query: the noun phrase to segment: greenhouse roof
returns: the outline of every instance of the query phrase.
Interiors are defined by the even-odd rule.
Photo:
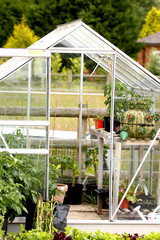
[[[80,19],[61,25],[57,26],[57,28],[33,44],[28,49],[48,49],[53,52],[57,51],[61,52],[68,52],[77,50],[82,51],[89,57],[98,64],[108,71],[111,69],[113,61],[113,54],[116,54],[116,69],[115,73],[117,79],[124,83],[128,85],[134,90],[138,89],[139,90],[153,92],[160,92],[160,80],[155,76],[131,58],[107,40],[88,26]],[[32,57],[14,57],[9,60],[1,65],[0,66],[0,80],[2,80],[27,63],[34,58]],[[63,46],[60,49],[59,46]]]

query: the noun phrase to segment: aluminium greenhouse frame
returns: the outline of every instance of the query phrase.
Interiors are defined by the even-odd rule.
[[[31,62],[33,58],[45,58],[47,59],[46,66],[47,64],[46,71],[46,121],[35,121],[29,120],[30,112],[30,86],[29,88],[30,83],[30,79],[29,77],[28,86],[28,94],[27,115],[27,120],[0,120],[0,126],[23,126],[27,127],[32,126],[41,126],[46,127],[46,136],[45,149],[17,149],[19,148],[14,149],[10,149],[6,143],[1,133],[1,137],[6,149],[11,155],[16,153],[21,154],[35,154],[46,155],[45,179],[44,194],[44,200],[48,200],[49,184],[49,130],[50,108],[50,95],[51,67],[51,55],[50,51],[46,50],[39,50],[17,49],[7,49],[1,48],[0,51],[0,56],[5,57],[29,57],[29,63]],[[0,152],[4,151],[4,148],[0,148]]]
[[[113,148],[113,135],[114,101],[114,92],[115,78],[128,85],[132,91],[148,92],[152,94],[152,95],[160,93],[160,80],[128,56],[115,46],[93,30],[80,19],[69,23],[58,26],[55,30],[36,42],[27,49],[0,49],[0,56],[4,56],[27,57],[22,60],[22,65],[37,57],[47,57],[47,77],[48,81],[47,94],[47,126],[48,130],[46,134],[46,174],[46,179],[45,183],[46,187],[46,193],[45,198],[48,199],[48,190],[49,168],[48,162],[49,150],[49,118],[50,114],[49,109],[49,98],[51,74],[51,63],[50,61],[51,53],[77,53],[81,54],[81,61],[80,94],[79,136],[79,167],[81,171],[81,142],[82,120],[83,85],[83,64],[84,54],[86,55],[95,62],[107,71],[112,73],[112,98],[111,105],[112,103],[111,122],[111,130],[110,147],[111,151],[110,164],[110,194],[109,198],[110,202],[109,219],[113,221],[112,208],[112,180]],[[3,72],[3,63],[0,67],[0,81],[17,70],[20,65],[13,61],[13,69],[9,70],[6,63],[5,68]],[[64,47],[58,47],[59,42],[66,46]],[[29,125],[29,122],[24,123]],[[0,121],[1,124],[4,123]]]
[[[112,77],[112,101],[111,106],[112,104],[111,119],[111,134],[110,149],[111,153],[110,164],[110,169],[113,169],[113,130],[114,108],[114,96],[115,74],[115,69],[116,55],[115,51],[94,49],[66,49],[62,48],[56,49],[48,50],[34,49],[30,50],[26,49],[27,50],[17,49],[0,49],[0,56],[7,57],[19,56],[20,57],[47,57],[47,90],[46,88],[47,94],[47,109],[46,113],[47,121],[13,121],[0,121],[0,125],[15,126],[17,125],[22,126],[47,126],[46,139],[46,150],[44,149],[34,150],[36,149],[28,149],[24,150],[20,149],[11,149],[7,148],[7,151],[11,154],[17,153],[24,154],[46,154],[45,185],[45,195],[44,199],[46,200],[48,199],[49,185],[49,124],[50,112],[49,110],[50,106],[49,101],[50,103],[50,96],[49,92],[50,92],[51,68],[51,53],[81,53],[81,63],[80,86],[80,103],[79,126],[79,149],[78,164],[80,172],[81,170],[81,158],[82,136],[82,113],[83,91],[83,68],[84,54],[91,54],[89,53],[111,55],[113,56]],[[109,186],[110,190],[110,197],[109,197],[111,205],[110,210],[110,217],[112,214],[112,174],[110,174],[110,182]],[[27,111],[27,116],[30,110],[30,106],[28,106]],[[4,151],[4,149],[0,149],[0,151]],[[81,181],[81,179],[78,180]]]
[[[48,200],[49,184],[49,133],[50,103],[49,105],[50,100],[50,96],[49,91],[50,93],[51,69],[51,53],[81,53],[81,64],[80,87],[80,103],[79,126],[79,159],[78,163],[80,172],[81,170],[81,149],[82,141],[81,137],[82,125],[82,113],[83,91],[83,68],[84,54],[101,54],[112,55],[113,59],[112,70],[112,89],[111,112],[111,122],[110,131],[111,135],[110,142],[110,158],[109,165],[110,163],[109,186],[109,200],[110,204],[109,211],[109,220],[112,221],[118,209],[119,209],[120,203],[114,213],[112,213],[112,203],[113,205],[112,196],[112,184],[113,156],[113,130],[114,108],[114,93],[115,83],[116,61],[116,51],[93,49],[80,49],[58,48],[53,48],[49,50],[34,49],[30,50],[26,49],[27,50],[17,49],[0,49],[0,56],[7,57],[19,56],[20,57],[31,57],[30,61],[36,57],[43,57],[47,58],[47,104],[46,115],[47,121],[13,121],[0,121],[0,126],[5,125],[11,126],[15,125],[24,126],[46,126],[47,129],[46,134],[46,149],[38,149],[40,150],[32,149],[25,149],[27,150],[21,149],[6,149],[10,154],[14,154],[16,152],[22,154],[46,154],[46,158],[45,181],[45,194],[44,199]],[[124,199],[134,179],[129,186],[121,201]],[[28,107],[27,114],[29,114],[29,105]],[[5,149],[0,149],[1,152]],[[152,146],[151,145],[148,152]],[[137,171],[138,174],[138,168]],[[78,180],[81,181],[81,179]]]

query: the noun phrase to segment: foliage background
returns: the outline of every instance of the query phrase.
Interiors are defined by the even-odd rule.
[[[39,0],[30,0],[26,1],[20,0],[0,0],[0,48],[6,43],[7,39],[12,33],[14,25],[21,22],[23,13],[27,20],[27,24],[34,32],[40,38],[55,29],[57,25],[69,22],[77,19],[82,18],[84,22],[127,54],[134,57],[141,47],[141,44],[137,44],[136,41],[138,37],[146,16],[153,6],[158,7],[160,3],[158,0],[93,0],[45,0],[47,1]]]

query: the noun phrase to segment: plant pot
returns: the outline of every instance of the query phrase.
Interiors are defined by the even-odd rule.
[[[103,128],[103,120],[99,119],[96,118],[95,121],[95,129],[98,129]]]
[[[75,205],[77,204],[81,204],[82,196],[83,189],[83,185],[81,184],[75,184],[75,186],[74,187],[70,185],[68,185],[68,192],[67,190],[66,195],[64,199],[64,203],[67,204],[71,204]]]
[[[95,184],[86,184],[86,195],[93,197],[95,197],[97,195],[95,191],[97,189],[97,185]]]
[[[58,192],[59,193],[54,196],[54,201],[59,201],[57,202],[63,203],[65,195],[68,190],[68,185],[59,183],[57,185],[58,190],[62,191],[64,193]]]
[[[110,132],[110,117],[104,117],[104,127],[105,131]],[[117,128],[120,126],[120,122],[116,120],[114,120],[113,126],[113,130],[114,132],[116,127]]]
[[[129,201],[126,199],[124,199],[121,205],[121,208],[125,209],[123,208],[128,208],[129,206]],[[120,198],[119,203],[121,200]]]
[[[25,213],[26,219],[25,229],[27,230],[27,231],[32,229],[33,225],[35,212],[36,208],[36,203],[33,202],[32,199],[27,198],[26,201],[26,206],[28,213]]]
[[[5,236],[7,234],[8,226],[8,214],[7,212],[4,216],[4,221],[2,227],[3,232],[4,230]]]

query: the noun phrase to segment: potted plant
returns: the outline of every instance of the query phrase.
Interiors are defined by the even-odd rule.
[[[127,85],[119,82],[116,82],[115,85],[115,97],[116,97],[114,101],[114,118],[116,121],[120,121],[123,120],[124,116],[124,112],[128,110],[128,102],[131,97],[133,97],[134,93],[128,90]],[[111,111],[111,101],[112,83],[105,85],[104,90],[104,95],[106,98],[105,102],[103,103],[107,106],[108,110],[108,117],[110,117]],[[115,127],[119,127],[118,126],[114,126],[114,128],[115,130]]]
[[[95,129],[98,129],[103,128],[103,124],[104,116],[98,116],[94,119],[95,123]]]
[[[133,183],[132,185],[128,191],[126,195],[124,200],[123,201],[121,205],[121,208],[128,208],[129,204],[129,202],[135,203],[137,198],[136,197],[134,193],[135,189],[135,185]],[[129,182],[128,178],[127,178],[125,179],[121,182],[121,184],[119,190],[119,203],[122,198],[128,186]]]
[[[0,155],[0,195],[1,195],[0,202],[0,208],[2,211],[2,213],[6,213],[6,217],[8,218],[9,217],[11,221],[13,221],[15,217],[20,215],[24,212],[28,213],[27,204],[27,200],[30,199],[36,202],[36,197],[37,193],[33,190],[33,186],[35,185],[39,186],[40,184],[39,180],[34,176],[34,168],[32,162],[27,159],[27,156],[24,156],[16,154],[15,156],[9,156],[11,155],[7,152],[1,152]]]
[[[64,199],[64,203],[71,204],[80,204],[81,202],[83,186],[84,185],[76,183],[76,179],[81,173],[79,170],[78,165],[74,158],[70,157],[62,156],[52,156],[51,158],[50,156],[50,161],[54,163],[56,166],[60,165],[61,175],[62,177],[64,173],[64,172],[68,170],[70,170],[72,174],[72,179],[71,183],[67,183],[68,187],[68,192],[67,190],[66,195]]]
[[[97,189],[98,181],[98,177],[97,173],[98,167],[98,147],[93,147],[95,148],[89,148],[87,151],[87,160],[85,162],[86,167],[85,171],[85,175],[88,176],[93,177],[95,180],[95,182],[91,184],[86,184],[86,186],[87,190],[86,195],[93,197],[97,194],[96,193],[95,190]],[[109,147],[105,144],[104,143],[103,156],[105,159],[106,157],[106,155],[108,151]]]
[[[143,136],[148,137],[154,136],[154,131],[152,131],[156,122],[160,119],[160,115],[158,113],[152,114],[150,112],[151,107],[153,102],[152,100],[140,95],[133,93],[127,89],[127,85],[125,84],[116,82],[115,85],[115,91],[114,112],[114,116],[115,120],[119,121],[122,126],[129,126],[128,137],[135,138],[139,138]],[[109,84],[105,86],[104,91],[104,96],[106,96],[106,99],[105,104],[108,108],[108,114],[110,117],[111,109],[111,94],[112,86],[113,85]],[[148,131],[144,133],[145,129],[140,128],[144,126],[147,130]],[[116,127],[118,129],[118,125],[114,125],[114,131]],[[104,119],[104,124],[105,122],[105,117]],[[118,131],[115,132],[119,133]],[[106,130],[109,131],[109,129]]]

